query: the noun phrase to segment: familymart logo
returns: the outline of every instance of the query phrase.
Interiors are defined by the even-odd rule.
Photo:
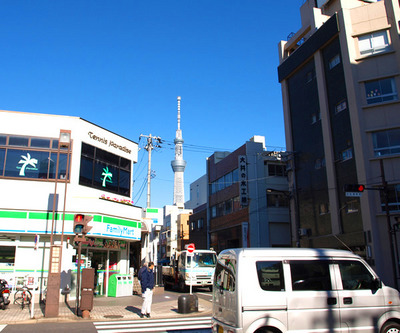
[[[22,164],[22,166],[18,166],[15,168],[20,169],[19,176],[25,176],[25,171],[28,170],[32,170],[36,171],[38,170],[37,166],[38,160],[34,158],[31,157],[30,153],[27,153],[26,156],[22,155],[21,156],[22,159],[18,162],[18,164]]]
[[[108,167],[104,168],[103,167],[103,172],[102,174],[103,178],[101,178],[102,182],[102,186],[105,187],[106,187],[106,183],[111,183],[112,185],[112,176],[113,176],[111,172],[109,171]]]

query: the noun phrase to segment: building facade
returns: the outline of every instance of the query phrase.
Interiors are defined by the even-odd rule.
[[[92,215],[92,228],[87,235],[88,242],[82,245],[81,267],[95,267],[97,294],[107,294],[109,276],[114,273],[128,273],[133,265],[132,252],[140,257],[142,225],[142,209],[135,206],[131,200],[133,167],[137,160],[138,144],[89,122],[76,117],[5,111],[0,111],[0,233],[0,273],[13,287],[25,279],[32,283],[38,283],[40,291],[46,287],[47,275],[49,271],[49,251],[51,239],[60,249],[61,289],[71,289],[71,296],[74,297],[77,265],[77,245],[74,241],[73,222],[74,214]],[[66,132],[70,135],[67,146],[58,142]]]
[[[207,159],[207,173],[209,186],[208,195],[208,229],[210,240],[210,247],[219,252],[226,248],[249,247],[259,247],[290,246],[291,242],[289,212],[288,189],[284,162],[273,152],[265,152],[265,137],[256,136],[233,152],[216,152]]]
[[[394,216],[400,212],[400,154],[400,126],[398,90],[400,86],[400,47],[399,32],[400,12],[398,0],[369,1],[353,0],[307,0],[300,9],[302,26],[300,30],[290,35],[290,40],[279,43],[280,59],[278,74],[282,89],[287,149],[292,152],[289,175],[290,187],[295,195],[297,217],[292,225],[292,231],[299,236],[297,243],[303,247],[326,247],[350,249],[366,258],[376,269],[385,282],[397,286],[399,273],[398,269],[397,236],[393,228]],[[346,184],[364,184],[367,189],[361,194],[347,193],[343,190]]]

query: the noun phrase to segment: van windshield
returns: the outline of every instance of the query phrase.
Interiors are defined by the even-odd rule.
[[[216,257],[215,253],[194,253],[194,255],[192,256],[187,256],[187,265],[189,268],[192,267],[192,259],[193,261],[193,267],[215,267],[216,263]]]

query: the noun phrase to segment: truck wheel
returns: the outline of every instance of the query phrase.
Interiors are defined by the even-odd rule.
[[[382,333],[399,333],[400,331],[400,324],[395,322],[388,322],[382,327],[381,332]]]
[[[187,285],[186,287],[185,282],[184,280],[180,280],[179,283],[179,290],[182,292],[186,292],[187,290]]]

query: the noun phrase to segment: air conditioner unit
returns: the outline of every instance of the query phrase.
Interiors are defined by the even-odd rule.
[[[309,229],[304,228],[300,228],[299,230],[298,228],[298,232],[299,236],[307,236],[308,234]]]

